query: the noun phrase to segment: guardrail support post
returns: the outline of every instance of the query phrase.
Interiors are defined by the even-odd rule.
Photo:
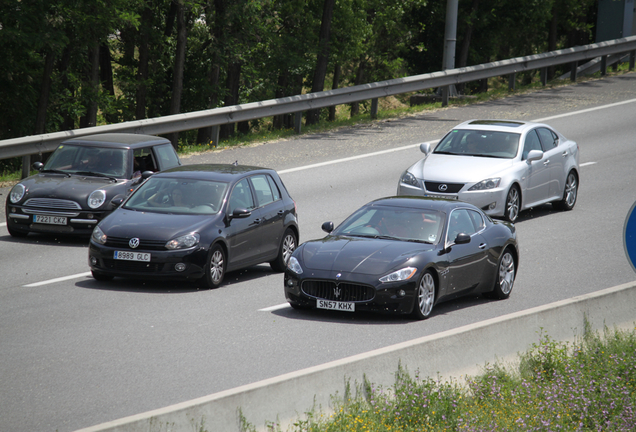
[[[574,61],[576,62],[572,62],[571,65],[570,80],[573,82],[575,82],[577,78],[577,72],[578,62]]]
[[[370,116],[371,114],[371,119],[375,119],[377,118],[378,106],[378,98],[373,98],[375,99],[372,99],[371,107],[371,111]]]
[[[26,155],[22,157],[22,171],[21,178],[23,179],[29,176],[30,172],[31,159],[30,155]]]
[[[636,51],[631,51],[629,55],[629,70],[632,71],[634,70],[635,66]]]
[[[219,144],[220,126],[218,125],[213,125],[211,131],[211,135],[214,148],[219,146]]]
[[[509,91],[514,91],[516,88],[516,73],[512,73],[508,75],[509,87]]]
[[[303,112],[296,112],[294,115],[294,119],[295,131],[297,134],[301,134],[302,116]]]
[[[546,67],[540,69],[540,78],[542,86],[546,86],[547,84],[548,68]]]
[[[605,76],[607,73],[607,56],[601,56],[600,67],[601,76]]]

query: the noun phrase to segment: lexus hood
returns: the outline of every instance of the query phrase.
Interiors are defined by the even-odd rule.
[[[429,181],[448,183],[475,183],[491,177],[496,177],[501,172],[511,167],[513,163],[513,159],[507,159],[457,155],[436,154],[432,153],[409,168],[409,171],[417,178]]]
[[[307,269],[322,271],[333,271],[371,275],[381,275],[398,268],[415,255],[423,251],[432,249],[432,245],[421,243],[414,243],[389,240],[352,237],[329,236],[323,239],[306,242],[300,248],[301,265]]]

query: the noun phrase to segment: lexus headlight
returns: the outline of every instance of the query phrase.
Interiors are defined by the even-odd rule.
[[[11,190],[9,195],[11,203],[17,203],[24,197],[26,190],[25,186],[23,184],[19,183],[18,182]]]
[[[87,202],[89,207],[93,209],[96,209],[102,206],[106,200],[106,192],[103,190],[94,190],[90,195]]]
[[[415,273],[416,273],[417,269],[413,267],[408,267],[396,271],[389,274],[380,278],[380,282],[384,283],[391,282],[396,282],[410,279]]]
[[[99,226],[96,226],[93,231],[92,234],[91,238],[97,243],[102,245],[106,243],[107,239],[107,237],[103,231],[101,230]]]
[[[411,173],[409,171],[405,171],[402,176],[401,178],[401,182],[415,187],[420,187],[419,183],[415,176]]]
[[[295,257],[291,256],[289,260],[287,266],[288,269],[293,272],[297,274],[302,274],[303,270],[298,261]]]
[[[477,183],[467,190],[471,191],[486,190],[497,188],[500,184],[501,178],[490,178]]]
[[[166,243],[165,247],[171,250],[178,249],[182,249],[189,248],[195,246],[199,243],[200,237],[198,233],[190,233],[173,239]]]

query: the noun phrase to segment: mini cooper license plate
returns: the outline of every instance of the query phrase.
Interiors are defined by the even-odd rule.
[[[124,251],[114,251],[114,259],[119,260],[137,261],[150,262],[151,260],[151,254],[149,253],[134,252]]]
[[[332,301],[322,300],[318,299],[317,302],[317,308],[344,311],[355,312],[355,303],[347,302]]]
[[[34,215],[34,217],[33,222],[36,223],[56,225],[67,225],[67,217],[54,216],[40,215]]]

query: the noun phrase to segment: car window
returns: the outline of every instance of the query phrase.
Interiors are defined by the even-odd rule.
[[[251,210],[255,208],[255,206],[250,187],[248,179],[243,179],[234,186],[229,199],[228,213],[232,214],[235,209],[240,208],[244,209]]]
[[[75,163],[75,161],[81,159],[80,153],[82,149],[81,147],[70,145],[66,145],[62,144],[56,149],[46,162],[43,169],[47,170],[70,170]]]
[[[263,175],[255,175],[250,177],[256,195],[258,206],[264,206],[279,199],[280,199],[280,194],[277,188],[275,188],[275,193],[272,187],[272,185],[268,179],[272,180],[269,175],[261,174]]]
[[[522,157],[522,160],[526,160],[530,151],[533,150],[543,150],[540,142],[539,137],[535,129],[533,129],[526,135]]]
[[[474,223],[472,218],[470,217],[469,210],[465,209],[455,209],[451,214],[449,220],[448,236],[447,239],[450,242],[454,242],[456,238],[459,233],[463,233],[469,235],[474,234],[477,230]]]
[[[481,231],[485,226],[485,223],[482,214],[477,211],[473,210],[468,210],[468,213],[470,217],[476,231],[477,232]]]
[[[541,144],[544,151],[547,151],[554,148],[558,146],[558,136],[552,131],[546,128],[537,128],[537,132],[540,138]]]
[[[143,172],[148,171],[156,172],[158,169],[153,156],[151,147],[146,147],[148,148],[135,149],[133,153],[134,162],[133,171],[133,177],[139,177]]]
[[[154,148],[161,170],[165,170],[169,168],[175,167],[180,165],[179,159],[172,145],[170,144],[162,144],[164,145],[155,146]]]
[[[42,170],[59,170],[71,173],[80,173],[84,175],[91,174],[109,176],[119,178],[126,178],[129,174],[129,153],[127,149],[119,149],[96,147],[91,146],[89,147],[70,145],[60,145],[47,161]]]
[[[271,176],[266,176],[270,186],[271,192],[272,190],[273,197],[275,201],[281,199],[281,194],[279,189],[274,180]]]
[[[517,153],[519,144],[519,133],[512,133],[495,131],[469,130],[459,129],[452,131],[444,137],[440,143],[435,148],[434,153],[480,157],[505,158],[510,159],[515,157]]]

